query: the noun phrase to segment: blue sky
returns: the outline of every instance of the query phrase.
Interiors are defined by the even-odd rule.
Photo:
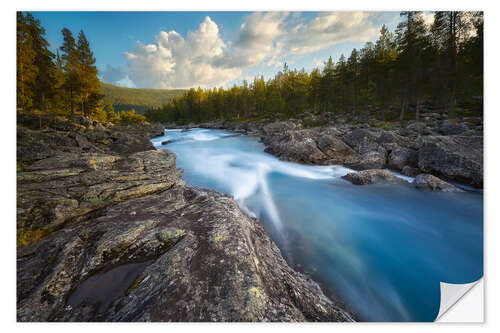
[[[54,52],[62,43],[61,29],[66,26],[76,36],[81,29],[85,32],[95,56],[101,79],[106,82],[130,86],[153,88],[174,88],[228,86],[262,74],[266,79],[272,76],[287,62],[290,68],[304,68],[309,71],[331,56],[337,61],[341,53],[348,56],[354,47],[360,48],[368,41],[376,41],[381,25],[386,24],[393,32],[399,20],[399,12],[177,12],[33,12],[46,29],[46,36]]]

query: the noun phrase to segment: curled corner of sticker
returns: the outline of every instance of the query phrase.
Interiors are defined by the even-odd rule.
[[[437,321],[466,294],[482,279],[480,279],[471,283],[463,284],[453,284],[442,282],[440,282],[440,307],[439,312],[435,320]]]

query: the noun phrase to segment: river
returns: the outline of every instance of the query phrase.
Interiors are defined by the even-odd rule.
[[[177,154],[177,167],[184,169],[184,178],[188,184],[215,190],[232,195],[242,209],[248,214],[258,218],[291,266],[306,273],[340,298],[362,321],[433,321],[438,314],[440,302],[440,282],[455,283],[470,283],[483,276],[483,195],[481,191],[469,191],[461,193],[419,191],[410,185],[411,178],[397,175],[406,179],[408,184],[380,184],[360,186],[351,184],[340,177],[353,170],[340,166],[309,166],[282,161],[264,151],[264,145],[254,136],[236,136],[228,130],[193,129],[188,131],[166,130],[164,136],[151,139],[156,148],[168,148]],[[161,144],[169,139],[167,146]]]

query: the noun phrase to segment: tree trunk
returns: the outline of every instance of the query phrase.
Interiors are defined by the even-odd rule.
[[[417,94],[416,103],[416,120],[419,121],[420,117],[420,98],[419,94]]]
[[[74,114],[74,109],[73,94],[73,90],[71,87],[70,92],[70,99],[71,113],[72,117]]]
[[[408,97],[406,92],[403,98],[401,111],[400,116],[400,121],[402,122],[404,121],[404,117],[408,101]]]

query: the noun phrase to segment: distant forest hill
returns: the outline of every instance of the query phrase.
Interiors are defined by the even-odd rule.
[[[186,90],[180,89],[160,89],[138,88],[131,88],[118,86],[102,82],[100,84],[100,91],[104,96],[105,101],[112,104],[116,112],[123,111],[128,111],[133,109],[138,113],[142,113],[148,109],[162,106],[169,103],[175,96],[182,95],[186,92]]]

